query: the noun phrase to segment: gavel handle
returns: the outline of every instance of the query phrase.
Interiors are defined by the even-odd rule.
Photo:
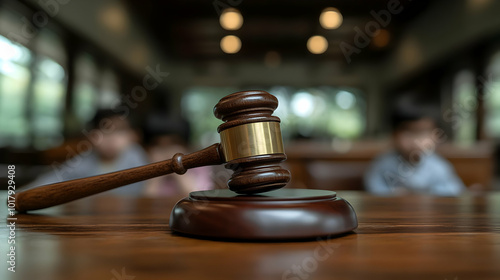
[[[91,177],[89,177],[51,184],[17,193],[15,196],[15,209],[21,212],[40,209],[58,205],[119,187],[170,173],[184,174],[188,169],[202,166],[222,164],[224,161],[219,149],[220,144],[215,144],[202,150],[186,155],[178,153],[171,159],[154,163],[147,165]]]

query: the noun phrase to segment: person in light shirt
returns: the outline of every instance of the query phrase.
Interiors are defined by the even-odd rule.
[[[90,141],[92,144],[91,149],[75,156],[59,165],[55,166],[49,171],[41,175],[23,188],[29,189],[44,185],[102,174],[121,170],[144,165],[149,163],[146,152],[137,142],[137,135],[134,130],[129,119],[125,116],[110,109],[98,110],[91,123],[92,129],[88,132],[89,138],[81,141]],[[143,181],[107,191],[101,194],[105,195],[137,196],[143,194],[145,190],[145,184]]]
[[[395,109],[391,117],[393,130],[392,135],[393,149],[377,157],[365,175],[364,181],[366,190],[371,193],[378,195],[387,196],[415,193],[442,196],[459,196],[465,189],[464,185],[449,162],[434,152],[436,145],[443,141],[444,135],[443,131],[437,128],[434,119],[421,107],[409,104]]]

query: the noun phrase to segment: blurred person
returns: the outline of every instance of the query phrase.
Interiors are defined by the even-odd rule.
[[[53,171],[40,176],[28,185],[27,188],[31,188],[53,183],[97,175],[121,170],[148,164],[147,156],[143,148],[137,143],[138,137],[132,126],[130,121],[121,114],[109,109],[98,110],[91,123],[92,129],[90,132],[84,131],[92,146],[90,150],[81,153],[63,163],[59,166],[55,167]],[[105,194],[118,195],[125,195],[129,196],[140,195],[144,192],[144,181],[117,188],[104,192]]]
[[[149,157],[152,162],[156,162],[172,158],[176,153],[189,154],[188,146],[190,134],[189,122],[179,118],[173,118],[161,113],[152,113],[147,119],[144,134]],[[147,180],[146,195],[151,196],[177,196],[186,195],[192,191],[213,189],[213,184],[212,179],[212,168],[208,166],[190,169],[184,175],[171,174]]]
[[[393,132],[392,133],[393,150],[379,156],[374,161],[364,177],[366,190],[376,195],[397,195],[415,193],[442,196],[457,196],[466,189],[449,162],[434,152],[437,145],[441,142],[444,132],[436,127],[435,120],[426,108],[411,102],[407,104],[399,104],[392,113],[391,119]]]

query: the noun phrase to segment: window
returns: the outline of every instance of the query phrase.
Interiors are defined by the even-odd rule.
[[[97,69],[94,58],[90,55],[86,53],[82,53],[75,59],[75,82],[73,92],[73,98],[71,106],[79,125],[76,131],[72,131],[71,134],[77,132],[94,116],[97,106],[97,99],[98,93],[97,80],[98,76]]]
[[[452,108],[459,121],[452,128],[454,132],[454,141],[458,144],[466,145],[473,144],[476,138],[476,127],[477,120],[476,116],[477,106],[477,94],[475,84],[475,76],[472,71],[466,69],[457,73],[454,78],[452,88]]]
[[[13,43],[4,37],[0,35],[0,146],[11,145],[15,147],[24,147],[30,144],[29,139],[30,128],[28,120],[26,116],[27,110],[28,93],[32,77],[30,70],[30,65],[32,62],[32,56],[30,51],[26,48]]]
[[[53,146],[59,144],[63,141],[63,113],[66,89],[64,80],[65,76],[65,72],[63,68],[54,61],[46,57],[40,57],[34,69],[35,77],[33,85],[33,93],[31,113],[32,127],[34,138],[34,143],[35,148],[42,150]]]
[[[119,86],[118,78],[112,69],[108,68],[101,73],[100,88],[99,96],[98,101],[98,108],[105,108],[109,109],[116,105],[120,99]]]
[[[492,58],[489,66],[487,69],[486,76],[484,80],[484,99],[483,99],[485,110],[485,130],[488,136],[500,138],[500,52],[497,52]]]
[[[0,146],[9,146],[21,148],[31,146],[41,150],[57,145],[62,141],[63,123],[63,113],[66,89],[65,79],[66,73],[62,66],[47,56],[39,55],[28,49],[5,38],[0,35]]]
[[[327,138],[355,139],[360,137],[365,130],[366,121],[365,116],[366,107],[364,101],[363,94],[358,90],[350,88],[334,87],[318,87],[314,88],[297,89],[291,96],[290,104],[291,108],[291,127],[292,133],[296,136],[310,138]]]
[[[340,87],[319,87],[297,88],[282,86],[274,86],[263,89],[276,96],[279,101],[279,105],[274,114],[282,120],[282,135],[285,140],[297,137],[316,139],[330,139],[334,138],[349,139],[359,138],[364,133],[366,124],[366,106],[363,93],[357,89]],[[229,88],[197,87],[188,90],[183,97],[182,108],[184,115],[191,123],[193,140],[200,146],[205,146],[219,141],[219,137],[216,131],[217,126],[222,122],[213,116],[213,107],[219,99],[230,93],[238,91],[237,89]],[[263,87],[248,87],[252,88],[261,88]]]

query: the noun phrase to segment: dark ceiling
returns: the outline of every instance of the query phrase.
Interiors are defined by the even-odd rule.
[[[296,0],[280,1],[250,0],[211,0],[207,1],[195,0],[169,1],[149,0],[126,0],[130,9],[158,41],[168,57],[181,60],[206,60],[219,59],[229,56],[241,59],[251,59],[262,58],[269,50],[277,51],[285,58],[340,59],[343,55],[339,45],[342,41],[353,45],[356,26],[362,29],[374,19],[370,12],[374,11],[387,10],[387,4],[397,0],[364,0],[325,1],[321,0],[303,1]],[[430,0],[421,1],[401,0],[402,12],[393,16],[386,28],[390,33],[393,43],[404,30],[405,26],[427,8]],[[235,7],[243,14],[244,22],[242,28],[236,31],[226,31],[219,25],[219,13],[226,7]],[[321,27],[318,20],[321,11],[327,7],[336,7],[343,15],[344,21],[341,27],[335,30],[326,30]],[[315,55],[308,53],[306,45],[307,39],[314,35],[323,35],[329,42],[329,49],[323,55]],[[226,35],[237,35],[242,40],[242,47],[239,53],[231,55],[224,54],[219,47],[220,39]],[[362,54],[364,58],[378,57],[391,48],[392,43],[383,48],[377,48],[372,44]]]

